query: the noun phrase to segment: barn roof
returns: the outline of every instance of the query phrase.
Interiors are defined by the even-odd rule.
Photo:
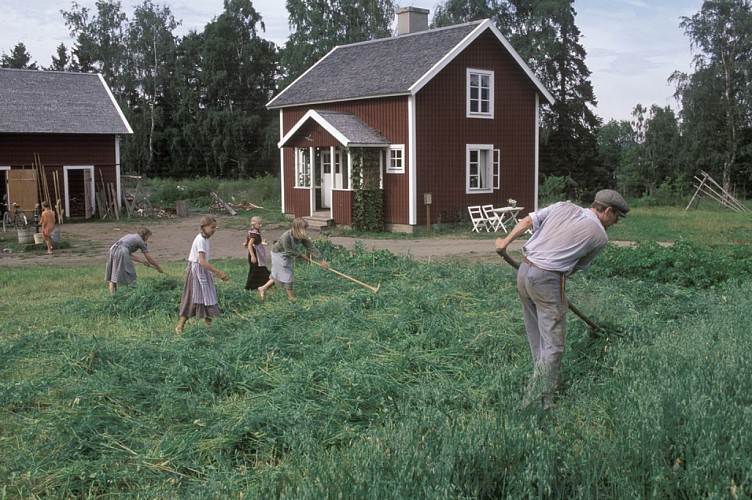
[[[132,134],[132,130],[104,80],[100,74],[32,70],[0,69],[0,133],[47,134]]]
[[[359,99],[414,94],[473,41],[487,30],[491,30],[544,97],[552,104],[554,99],[526,64],[489,19],[387,38],[336,47],[303,74],[267,104],[268,108],[275,108]]]

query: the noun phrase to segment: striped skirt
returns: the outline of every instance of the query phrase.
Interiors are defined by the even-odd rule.
[[[111,282],[116,284],[129,285],[133,285],[136,281],[136,269],[131,257],[130,251],[126,245],[116,242],[109,250],[106,266],[105,277],[105,281]]]
[[[208,318],[220,316],[216,292],[212,274],[201,266],[198,262],[192,262],[187,265],[184,287],[180,305],[179,314],[182,317]]]

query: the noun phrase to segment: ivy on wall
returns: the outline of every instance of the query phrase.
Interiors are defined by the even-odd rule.
[[[353,150],[353,169],[352,176],[355,193],[353,206],[352,223],[353,229],[361,231],[378,232],[384,230],[383,213],[383,191],[380,187],[380,170],[381,150],[361,148]]]
[[[357,189],[355,193],[352,218],[352,228],[359,231],[379,232],[384,230],[383,215],[383,191],[380,189]]]

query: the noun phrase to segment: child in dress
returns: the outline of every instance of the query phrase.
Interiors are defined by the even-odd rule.
[[[138,229],[136,233],[127,234],[120,238],[109,250],[106,264],[105,279],[108,285],[110,295],[115,295],[118,284],[131,286],[136,282],[136,269],[133,261],[155,268],[159,273],[165,273],[161,267],[148,251],[147,241],[152,234],[150,229],[143,227]],[[132,256],[140,249],[145,260]]]
[[[211,274],[216,274],[221,280],[225,281],[229,279],[228,275],[209,264],[210,243],[209,239],[217,230],[217,221],[215,217],[207,215],[202,218],[200,224],[201,231],[194,240],[189,254],[184,287],[179,312],[180,318],[175,330],[176,334],[181,334],[189,317],[204,318],[207,327],[211,326],[212,318],[220,315],[214,282]]]
[[[245,290],[250,290],[257,289],[269,280],[270,274],[267,265],[265,242],[263,242],[260,232],[263,223],[263,219],[259,216],[255,216],[250,219],[250,224],[251,228],[248,232],[245,244],[248,254],[249,270]]]
[[[271,277],[267,283],[258,288],[261,299],[264,300],[266,291],[277,282],[282,284],[291,300],[295,298],[293,290],[294,275],[293,268],[293,258],[298,257],[307,261],[311,260],[308,256],[298,251],[298,246],[302,244],[306,249],[318,259],[321,259],[321,254],[307,235],[308,222],[301,218],[294,218],[291,229],[286,231],[272,247],[272,266]],[[321,260],[322,267],[328,269],[327,261]]]

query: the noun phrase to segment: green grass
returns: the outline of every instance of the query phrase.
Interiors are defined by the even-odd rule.
[[[752,243],[752,225],[749,221],[750,213],[738,213],[715,207],[705,207],[699,210],[691,209],[687,211],[680,207],[647,207],[635,206],[627,217],[607,230],[610,241],[659,242],[669,242],[686,241],[700,244],[713,243],[738,245]],[[416,233],[409,234],[399,233],[364,233],[335,227],[330,234],[360,238],[376,238],[393,239],[446,237],[451,238],[465,238],[488,240],[504,236],[503,232],[472,232],[470,222],[454,224],[445,224],[428,231],[424,228],[417,228]]]
[[[609,239],[615,240],[643,242],[648,241],[675,242],[680,240],[704,244],[708,243],[731,244],[749,244],[752,240],[752,224],[750,224],[750,212],[739,213],[719,208],[709,207],[699,210],[691,209],[687,211],[679,207],[636,207],[630,211],[627,218],[620,220],[618,224],[609,229]]]
[[[0,277],[0,450],[0,495],[7,498],[130,496],[138,497],[365,498],[643,498],[749,497],[752,487],[750,415],[752,294],[750,279],[729,272],[707,289],[655,278],[639,270],[609,276],[608,267],[624,265],[621,256],[597,259],[591,273],[573,276],[568,285],[570,299],[611,333],[597,334],[571,315],[562,378],[565,386],[556,407],[544,416],[519,405],[531,367],[511,268],[480,263],[420,264],[384,251],[347,253],[324,240],[318,243],[332,266],[366,283],[383,285],[377,294],[315,266],[299,265],[296,270],[296,301],[290,303],[281,289],[271,288],[266,303],[242,290],[246,265],[240,258],[216,263],[236,279],[217,284],[223,316],[207,331],[199,321],[190,321],[182,337],[173,333],[182,285],[182,263],[167,265],[169,276],[142,276],[135,287],[119,289],[117,301],[108,296],[100,266],[3,268]],[[660,266],[676,257],[657,248],[649,257]],[[628,250],[640,260],[649,259],[639,250]]]

